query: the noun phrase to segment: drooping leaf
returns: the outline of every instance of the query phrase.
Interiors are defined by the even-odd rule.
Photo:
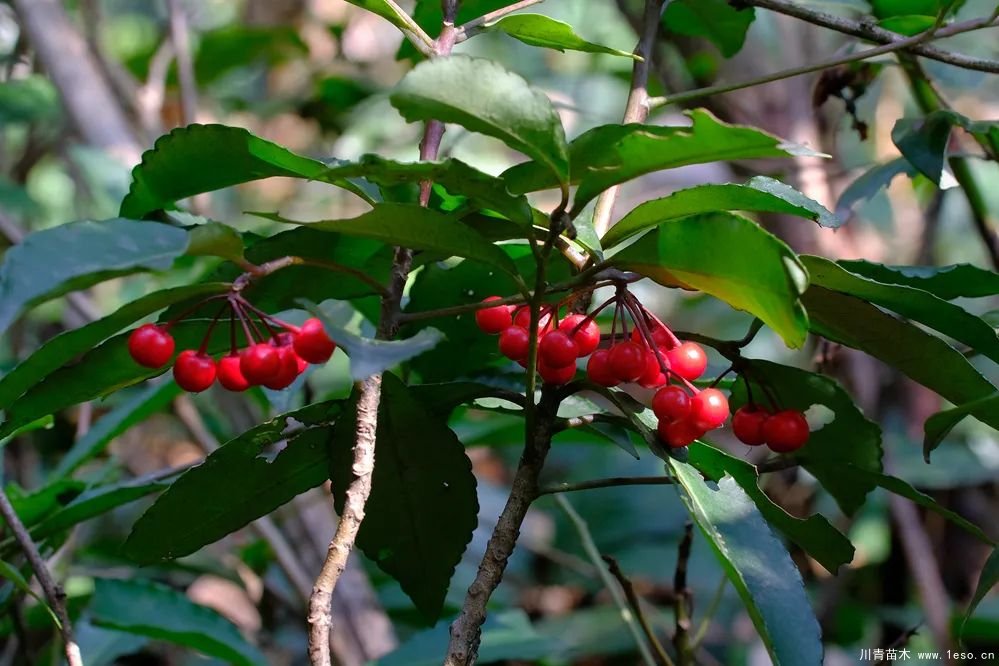
[[[570,182],[580,184],[573,201],[572,214],[577,214],[595,197],[608,188],[648,173],[688,165],[730,160],[788,156],[814,153],[804,148],[783,142],[779,139],[758,129],[724,123],[702,108],[688,113],[692,120],[692,126],[666,126],[634,124],[601,126],[584,133],[572,141],[569,147],[571,169]],[[556,187],[560,181],[549,175],[543,164],[536,161],[513,166],[502,175],[513,193],[524,193]]]
[[[967,416],[978,410],[999,411],[999,392],[935,413],[925,421],[924,427],[923,453],[925,461],[929,464],[932,451],[936,449],[955,426]]]
[[[156,583],[134,580],[95,579],[94,595],[89,608],[91,622],[98,626],[110,628],[180,645],[239,666],[266,666],[267,658],[243,637],[236,626],[212,609],[193,603],[184,593]]]
[[[853,216],[862,204],[866,203],[882,190],[887,188],[896,176],[904,173],[911,177],[916,176],[916,170],[906,158],[898,158],[888,162],[876,165],[866,171],[854,180],[841,194],[835,206],[835,214],[839,219],[846,220]]]
[[[5,409],[35,384],[76,357],[90,350],[96,345],[124,327],[163,308],[186,299],[206,296],[224,291],[228,286],[220,283],[205,283],[158,291],[134,300],[108,316],[79,328],[64,332],[47,341],[29,357],[0,379],[0,409]]]
[[[999,337],[994,328],[981,319],[958,306],[927,292],[912,287],[881,283],[852,273],[832,261],[817,256],[802,256],[801,260],[809,273],[812,284],[851,295],[897,313],[909,319],[920,323],[969,346],[992,360],[999,362]]]
[[[852,561],[855,550],[850,541],[823,516],[817,514],[801,519],[788,514],[783,508],[773,502],[759,487],[757,470],[749,463],[706,444],[696,443],[690,446],[689,464],[715,482],[719,482],[727,475],[734,479],[755,503],[763,518],[816,560],[832,574],[836,574],[839,567]]]
[[[904,157],[935,184],[941,183],[952,124],[946,118],[939,116],[929,116],[925,118],[902,118],[897,121],[892,131],[892,139]]]
[[[328,444],[331,432],[330,425],[343,411],[342,401],[329,401],[284,414],[246,432],[222,446],[206,458],[204,462],[181,475],[135,524],[123,549],[127,556],[140,563],[151,563],[190,554],[265,515],[302,493],[321,484],[327,478]],[[198,507],[198,520],[191,520],[192,507]]]
[[[18,315],[26,308],[71,291],[82,289],[112,278],[137,272],[168,269],[175,259],[184,253],[188,246],[188,234],[184,230],[164,224],[146,223],[117,218],[103,221],[79,221],[32,233],[4,254],[0,268],[0,333],[6,330]]]
[[[22,593],[30,596],[36,599],[52,620],[57,628],[61,625],[60,621],[44,598],[35,591],[17,568],[0,558],[0,580],[8,581]]]
[[[807,286],[807,273],[791,250],[781,241],[750,220],[730,213],[716,212],[670,220],[612,257],[613,264],[620,268],[638,272],[664,285],[701,290],[758,317],[775,330],[789,346],[800,347],[807,335],[808,319],[798,299]]]
[[[751,7],[743,7],[737,8],[725,0],[673,0],[667,6],[662,18],[664,25],[671,31],[678,34],[695,37],[705,37],[715,44],[726,58],[730,58],[740,51],[744,43],[748,29],[755,19],[755,10]]]
[[[548,98],[542,93],[530,87],[523,78],[504,69],[493,61],[462,56],[436,58],[419,64],[403,78],[390,97],[392,103],[408,121],[415,122],[433,119],[458,124],[469,130],[494,137],[543,164],[558,183],[567,183],[569,175],[569,161],[564,132],[559,117]]]
[[[982,569],[975,591],[962,620],[958,632],[958,641],[963,640],[967,623],[985,597],[999,582],[999,548],[995,548]]]
[[[401,10],[397,4],[387,2],[384,0],[347,0],[348,2],[384,18],[397,27],[404,31],[408,31],[409,27],[406,20],[406,16]]]
[[[882,467],[881,431],[877,424],[864,417],[851,398],[835,380],[825,376],[767,361],[753,360],[746,365],[744,376],[750,379],[750,391],[755,403],[774,411],[781,409],[796,409],[804,412],[814,405],[820,405],[833,413],[832,420],[811,433],[808,443],[801,449],[793,454],[807,471],[812,474],[835,499],[846,514],[851,515],[862,506],[867,495],[874,487],[874,483],[856,478],[843,472],[847,465],[874,473],[881,473]],[[749,401],[745,381],[739,381],[733,387],[731,404],[733,411]],[[779,402],[775,405],[770,403],[769,395]]]
[[[999,295],[999,273],[969,264],[958,264],[943,266],[892,266],[861,260],[843,260],[838,263],[851,272],[880,282],[907,286],[929,292],[942,299],[951,300],[958,298],[973,298]]]
[[[911,324],[899,320],[860,299],[813,285],[802,297],[808,311],[813,332],[834,341],[865,352],[896,368],[915,381],[936,392],[951,402],[960,405],[997,393],[997,388],[978,372],[963,355],[939,338],[928,333]],[[971,412],[975,417],[994,428],[999,428],[999,409],[989,405],[975,407]]]
[[[731,184],[707,184],[677,191],[669,196],[644,202],[631,211],[607,231],[601,240],[603,246],[609,248],[626,239],[669,220],[692,215],[718,211],[737,211],[772,213],[794,215],[817,221],[820,225],[833,228],[840,226],[837,218],[819,204],[788,186],[768,178],[757,177],[745,185]]]
[[[798,570],[783,546],[770,531],[770,527],[752,500],[734,479],[727,474],[717,482],[705,481],[692,466],[672,459],[670,465],[682,490],[680,494],[692,517],[710,544],[732,584],[738,592],[775,666],[798,666],[821,663],[823,650],[820,631]]]
[[[426,619],[435,620],[440,613],[451,576],[477,524],[478,505],[475,479],[463,446],[443,419],[430,414],[401,381],[386,373],[382,381],[372,488],[356,543],[381,568],[395,578]],[[356,423],[355,418],[342,418],[334,425],[329,471],[337,512],[343,512],[347,486],[350,482]],[[346,413],[356,413],[352,405]]]
[[[191,196],[264,178],[281,176],[324,181],[328,166],[322,162],[296,154],[283,147],[255,136],[245,129],[220,125],[204,125],[194,124],[174,130],[158,139],[152,149],[143,154],[141,163],[133,169],[131,187],[121,206],[121,216],[140,219],[155,211],[170,208],[178,201]],[[348,189],[370,202],[373,198],[357,184],[342,180],[333,180],[332,184]]]
[[[528,45],[553,49],[563,52],[569,50],[612,55],[638,59],[633,53],[608,47],[588,41],[579,36],[569,24],[541,14],[515,14],[503,17],[499,20],[485,25],[486,30],[502,32]]]

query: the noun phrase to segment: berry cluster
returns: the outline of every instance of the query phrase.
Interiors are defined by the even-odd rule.
[[[766,444],[772,451],[779,453],[788,453],[798,450],[808,441],[810,434],[809,425],[803,413],[796,410],[783,410],[772,413],[764,407],[750,403],[738,409],[733,416],[732,423],[733,432],[740,441],[750,446],[758,446]]]
[[[226,297],[226,303],[210,324],[199,349],[182,350],[173,362],[173,377],[182,389],[194,393],[206,390],[217,380],[226,389],[238,393],[258,384],[274,390],[286,389],[311,364],[326,363],[337,347],[328,336],[319,320],[312,317],[299,327],[280,320],[257,309],[236,293]],[[163,325],[145,324],[134,330],[128,340],[129,353],[138,365],[150,368],[162,368],[172,360],[176,344],[169,330],[183,315]],[[220,317],[227,309],[230,313],[230,351],[216,361],[206,351],[213,331]],[[248,345],[240,351],[237,347],[236,318],[240,323]],[[265,332],[255,322],[252,315],[256,316]]]

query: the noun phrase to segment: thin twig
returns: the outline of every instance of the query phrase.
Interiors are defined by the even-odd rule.
[[[565,482],[541,488],[538,492],[538,496],[605,488],[625,486],[656,485],[666,485],[674,483],[671,478],[663,476],[651,476],[649,477],[612,477],[576,483],[569,483]]]
[[[168,0],[170,39],[173,46],[180,90],[182,121],[184,125],[195,122],[198,108],[198,94],[191,52],[189,24],[182,0]]]
[[[521,0],[510,5],[503,7],[479,17],[471,20],[463,24],[456,29],[456,43],[462,42],[484,30],[488,25],[512,13],[543,2],[545,0]]]
[[[41,555],[13,507],[4,490],[0,486],[0,514],[9,527],[31,566],[41,586],[46,599],[59,621],[59,627],[64,647],[64,652],[69,666],[83,666],[80,650],[75,641],[66,603],[66,594],[62,588],[52,577]]]
[[[406,26],[401,29],[406,37],[412,42],[415,47],[425,55],[432,55],[436,45],[435,42],[411,16],[406,12],[393,0],[382,0],[404,24]]]
[[[647,640],[652,647],[657,661],[660,665],[671,666],[673,663],[665,649],[655,634],[642,609],[641,601],[635,591],[632,583],[625,575],[616,559],[607,555],[602,555],[602,559],[607,565],[610,572],[618,582],[623,590],[630,607],[640,623],[641,628]]]
[[[693,538],[693,524],[688,521],[685,526],[684,534],[678,546],[678,555],[674,578],[675,610],[675,632],[673,641],[679,666],[692,666],[694,661],[689,632],[691,620],[690,603],[690,592],[687,586],[687,573]]]

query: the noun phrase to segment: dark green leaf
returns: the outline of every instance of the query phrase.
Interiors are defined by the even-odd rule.
[[[188,234],[184,230],[164,224],[145,223],[119,218],[103,221],[79,221],[33,233],[5,252],[0,269],[0,333],[4,332],[23,309],[71,291],[82,289],[112,278],[141,271],[167,269],[188,248]]]
[[[892,139],[904,157],[935,184],[939,184],[942,178],[952,124],[948,118],[936,114],[918,119],[904,118],[897,121],[892,131]]]
[[[862,260],[844,260],[837,263],[851,272],[884,283],[903,285],[923,290],[947,300],[965,297],[969,298],[984,297],[999,295],[999,273],[969,264],[957,264],[945,266],[890,266]]]
[[[206,283],[157,291],[130,302],[108,316],[79,328],[59,334],[45,343],[29,357],[0,379],[0,408],[6,409],[19,397],[35,384],[78,356],[90,350],[96,345],[124,327],[163,308],[186,299],[201,297],[223,292],[228,286],[220,283]]]
[[[478,505],[475,478],[462,444],[442,419],[429,413],[400,380],[387,373],[382,379],[382,393],[379,411],[372,488],[356,543],[381,568],[395,578],[426,619],[436,620],[440,613],[451,576],[465,549],[477,524]],[[350,484],[356,422],[355,418],[342,418],[334,425],[329,469],[337,512],[343,511],[346,487]],[[346,413],[357,413],[353,406]]]
[[[840,225],[839,220],[819,204],[789,186],[769,178],[757,177],[745,185],[729,184],[711,184],[680,190],[666,197],[648,201],[639,205],[608,230],[601,240],[603,246],[609,248],[632,236],[672,219],[716,211],[739,211],[773,213],[799,216],[816,221],[823,226],[834,228]]]
[[[981,602],[990,591],[994,587],[999,583],[999,549],[993,549],[992,553],[986,562],[980,574],[977,586],[957,633],[959,641],[963,639],[967,623]]]
[[[955,426],[967,416],[977,410],[999,411],[999,393],[980,398],[958,406],[935,413],[925,421],[924,427],[923,453],[925,461],[929,464],[932,451],[936,449]]]
[[[196,80],[202,84],[210,84],[235,69],[260,63],[273,66],[293,58],[305,56],[309,49],[293,25],[256,25],[230,24],[220,28],[203,32],[199,30],[197,50],[194,64]]]
[[[663,16],[663,23],[670,31],[682,35],[696,37],[705,37],[715,44],[726,58],[734,56],[743,47],[748,29],[755,19],[755,10],[751,7],[737,8],[726,0],[674,0],[668,4]]]
[[[927,292],[908,286],[885,284],[856,275],[830,260],[813,256],[801,256],[802,261],[809,273],[812,284],[851,295],[897,313],[909,319],[920,323],[969,346],[992,360],[999,362],[999,337],[994,328],[978,317],[971,314],[962,308]]]
[[[0,82],[0,125],[7,126],[16,123],[49,123],[59,119],[61,112],[61,106],[56,88],[45,76],[33,75],[22,79],[10,79]]]
[[[28,582],[18,569],[4,560],[0,559],[0,580],[8,581],[24,594],[29,595],[36,599],[40,605],[47,613],[57,627],[60,627],[60,621],[44,599],[36,592],[32,588]]]
[[[597,421],[585,427],[586,430],[595,434],[613,443],[636,459],[640,458],[638,451],[635,447],[630,434],[627,429],[619,425],[612,423]]]
[[[97,627],[88,621],[74,622],[74,633],[80,648],[82,662],[88,666],[114,666],[121,663],[120,658],[137,652],[144,647],[148,641],[143,637],[123,632]]]
[[[442,5],[439,0],[416,0],[411,16],[426,32],[432,36],[438,35],[443,25],[443,16]],[[460,25],[510,4],[508,0],[464,0],[458,4],[458,10],[455,25]],[[419,59],[423,57],[408,40],[404,40],[397,53],[397,59]]]
[[[841,194],[835,206],[835,214],[839,219],[847,220],[856,212],[858,208],[888,186],[897,175],[904,173],[911,177],[916,176],[916,171],[909,161],[904,158],[899,158],[885,163],[876,165],[866,171],[852,182]]]
[[[848,394],[833,379],[803,370],[766,361],[752,360],[746,366],[744,376],[750,378],[752,395],[756,403],[771,409],[796,409],[805,411],[814,405],[820,405],[833,412],[833,419],[812,433],[808,443],[794,455],[806,470],[816,477],[836,500],[845,513],[852,515],[862,506],[866,496],[874,487],[873,482],[865,482],[843,472],[847,465],[874,473],[880,473],[882,469],[881,431],[877,424],[865,418]],[[748,402],[745,382],[737,382],[733,387],[731,405],[733,410]],[[768,395],[773,395],[778,402],[777,406],[770,404]]]
[[[728,577],[739,594],[775,666],[801,666],[821,663],[823,651],[819,626],[813,613],[798,570],[785,549],[772,533],[768,524],[752,500],[733,478],[726,475],[719,482],[705,481],[695,469],[687,464],[672,459],[670,464],[682,489],[681,496],[693,518],[713,549]]]
[[[209,221],[189,228],[190,240],[186,254],[190,256],[209,256],[220,257],[235,262],[242,261],[244,254],[243,241],[239,233],[233,228],[219,222]]]
[[[321,484],[327,477],[329,426],[342,412],[342,401],[332,401],[313,405],[280,416],[250,430],[225,444],[206,458],[204,462],[181,475],[139,520],[132,529],[124,548],[127,555],[139,563],[149,563],[187,555],[241,528],[306,491]],[[197,508],[198,520],[191,520],[192,506]]]
[[[752,221],[733,214],[717,212],[670,220],[612,257],[613,265],[640,273],[665,285],[701,290],[758,317],[775,330],[789,346],[800,347],[807,335],[808,319],[798,299],[807,286],[808,275],[794,254],[784,243]]]
[[[719,482],[727,475],[733,478],[755,503],[762,516],[771,526],[775,527],[835,576],[840,566],[852,561],[855,549],[848,539],[822,516],[817,514],[801,519],[788,514],[783,508],[776,504],[759,488],[757,471],[753,465],[706,444],[696,443],[691,445],[689,463],[711,480]]]
[[[159,138],[152,149],[143,154],[141,163],[133,169],[131,189],[121,204],[122,217],[142,218],[152,212],[172,207],[177,201],[194,195],[264,178],[280,176],[324,181],[328,166],[320,161],[298,155],[278,145],[260,138],[241,128],[218,125],[191,125],[174,130]],[[358,186],[346,181],[334,181],[333,184],[343,187],[370,201],[370,197]]]
[[[557,183],[567,183],[569,174],[569,162],[564,132],[559,117],[548,98],[542,93],[530,87],[523,78],[504,69],[493,61],[462,56],[436,58],[419,64],[404,77],[391,96],[391,102],[410,123],[432,119],[458,124],[469,130],[497,138],[513,148],[540,162],[554,177]]]
[[[591,200],[608,188],[647,173],[693,164],[730,160],[816,154],[801,147],[785,143],[776,137],[754,128],[723,123],[702,108],[688,113],[692,120],[692,126],[664,126],[633,124],[600,126],[582,134],[570,143],[571,182],[580,184],[575,196],[572,212],[577,215]],[[559,181],[548,174],[546,168],[537,162],[528,162],[512,167],[502,175],[513,193],[523,193],[556,187]]]
[[[497,21],[484,25],[487,30],[502,32],[531,46],[554,49],[560,51],[571,50],[627,57],[638,59],[634,54],[587,41],[576,34],[571,25],[544,15],[536,14],[516,14],[503,17]]]
[[[89,608],[91,620],[95,625],[127,632],[188,647],[207,655],[241,666],[266,666],[267,660],[261,652],[245,640],[236,626],[212,609],[192,603],[183,593],[159,584],[141,581],[127,580],[96,579],[94,595]]]

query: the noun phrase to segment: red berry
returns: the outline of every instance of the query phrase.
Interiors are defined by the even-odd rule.
[[[622,382],[633,382],[639,379],[646,369],[645,350],[641,345],[629,341],[616,344],[610,348],[609,364],[612,373]]]
[[[556,330],[546,333],[541,339],[539,345],[539,357],[545,364],[555,368],[562,368],[574,363],[578,355],[578,346],[569,335],[561,331]]]
[[[690,444],[703,435],[703,431],[694,424],[688,420],[666,421],[661,420],[658,424],[657,429],[660,439],[667,443],[671,448],[681,448]]]
[[[646,321],[646,323],[655,344],[660,347],[669,347],[672,341],[667,331],[655,323]],[[646,339],[642,334],[640,329],[636,325],[631,334],[631,340],[636,343],[647,347]]]
[[[240,369],[240,358],[238,354],[233,353],[223,357],[218,362],[218,379],[220,384],[225,388],[231,391],[240,392],[248,389],[251,385],[249,381],[245,378]]]
[[[521,306],[516,312],[513,319],[514,324],[523,328],[528,331],[530,327],[530,308],[526,306]],[[539,334],[545,331],[551,325],[551,313],[542,308],[539,320]]]
[[[521,360],[526,358],[528,354],[530,336],[527,330],[519,326],[509,326],[500,333],[498,345],[500,351],[503,355],[512,360]]]
[[[189,392],[196,393],[203,391],[210,387],[216,378],[216,365],[213,359],[207,355],[191,350],[184,350],[178,355],[173,367],[173,373],[176,383],[183,389]]]
[[[609,360],[610,354],[609,350],[605,349],[597,349],[589,358],[586,369],[589,379],[596,384],[607,387],[613,387],[620,383],[620,380],[612,373]]]
[[[302,325],[293,339],[294,352],[308,363],[321,364],[329,360],[336,348],[335,343],[328,337],[320,320],[316,318],[310,318]]]
[[[667,352],[672,371],[685,379],[692,381],[700,377],[704,372],[707,366],[708,360],[704,351],[698,344],[691,342],[686,342]]]
[[[276,376],[281,368],[281,359],[277,349],[268,343],[257,343],[241,351],[240,357],[240,369],[244,377],[253,385],[264,384]]]
[[[717,389],[708,388],[695,395],[691,401],[691,419],[706,431],[719,427],[727,420],[730,412],[727,399],[723,393]]]
[[[292,384],[299,374],[298,356],[292,346],[276,347],[276,350],[280,361],[279,370],[269,380],[262,382],[264,386],[273,390],[281,390],[286,388]]]
[[[159,368],[167,364],[173,355],[175,348],[174,338],[164,329],[154,324],[145,324],[134,330],[128,338],[128,350],[133,359],[140,365],[150,368]]]
[[[764,423],[768,420],[769,414],[766,410],[754,405],[744,405],[735,412],[732,419],[732,429],[737,439],[749,446],[758,446],[766,443],[766,437],[764,433]]]
[[[688,419],[691,412],[691,397],[679,386],[668,386],[659,390],[653,398],[651,407],[658,419],[669,421]]]
[[[568,365],[560,367],[558,366],[551,366],[542,361],[538,365],[538,371],[545,383],[555,385],[560,385],[565,384],[572,380],[575,376],[577,368],[574,362]]]
[[[801,412],[794,410],[783,410],[766,419],[763,426],[763,431],[768,447],[772,450],[779,453],[790,453],[800,448],[808,441],[810,433],[808,422]]]
[[[478,327],[484,332],[488,334],[497,334],[501,332],[512,324],[512,316],[509,307],[505,305],[499,305],[493,307],[481,309],[475,312],[475,320]],[[483,300],[483,303],[502,299],[498,296],[491,296]]]
[[[665,385],[668,380],[667,376],[661,370],[661,366],[656,352],[649,348],[645,348],[645,369],[642,375],[638,380],[638,383],[645,388],[656,388]],[[661,351],[663,365],[669,370],[669,363],[665,351]]]
[[[600,329],[596,322],[592,319],[587,320],[587,316],[580,314],[570,314],[559,323],[559,330],[571,336],[573,340],[577,345],[579,357],[588,356],[598,348],[600,341]]]

